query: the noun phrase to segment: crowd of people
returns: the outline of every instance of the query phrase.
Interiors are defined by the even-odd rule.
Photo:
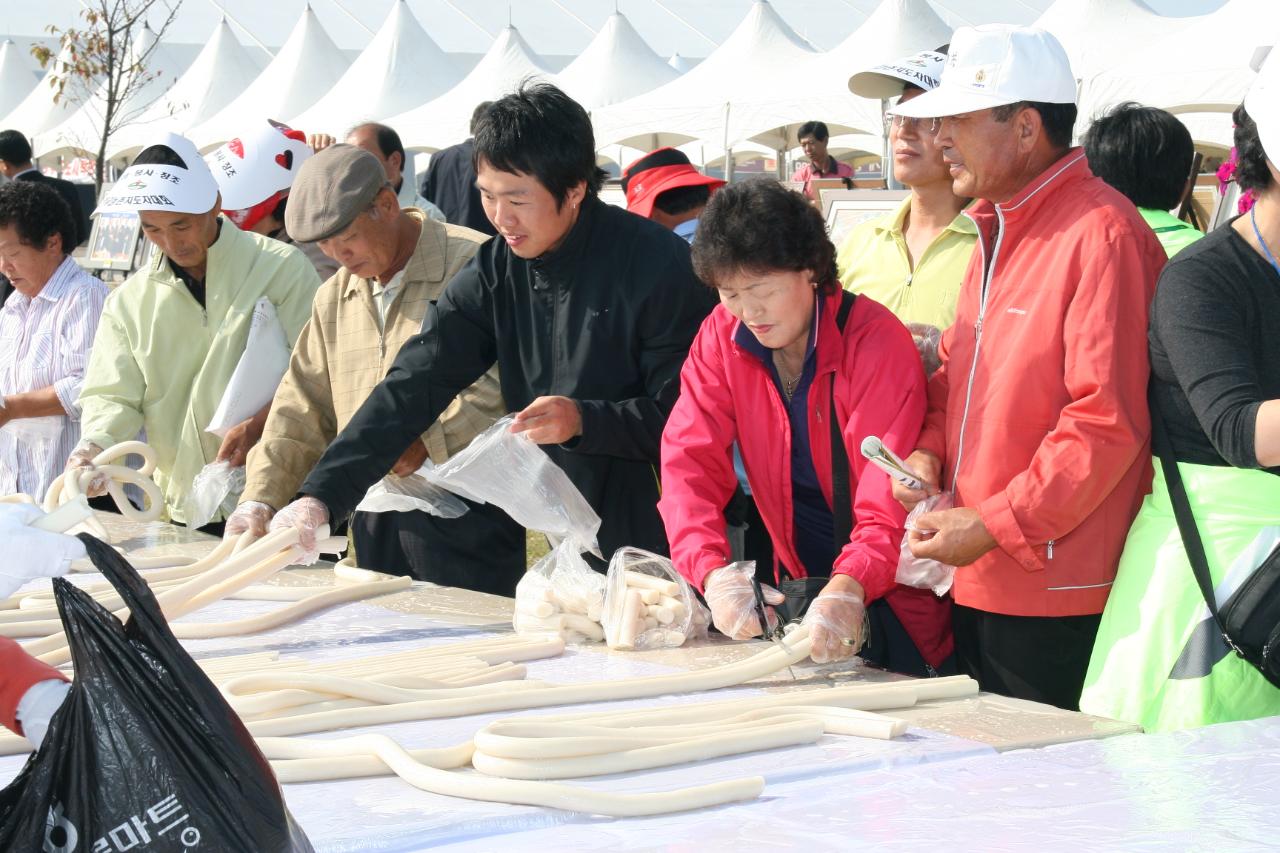
[[[1136,722],[1153,730],[1280,713],[1280,691],[1221,638],[1197,583],[1153,448],[1180,473],[1198,519],[1220,604],[1280,541],[1280,94],[1264,73],[1235,116],[1239,183],[1258,197],[1252,211],[1206,236],[1169,212],[1185,201],[1194,151],[1186,128],[1165,112],[1127,103],[1096,119],[1075,148],[1076,80],[1060,43],[1033,27],[962,27],[951,44],[853,75],[855,94],[888,100],[889,159],[909,197],[832,245],[808,182],[849,170],[827,153],[828,127],[815,121],[801,127],[803,193],[766,178],[724,185],[672,148],[650,152],[623,170],[627,210],[604,204],[589,114],[552,84],[532,83],[475,111],[469,140],[435,155],[419,192],[394,129],[362,123],[341,143],[274,125],[231,142],[206,162],[188,140],[170,134],[144,149],[101,200],[96,212],[135,211],[157,252],[112,294],[68,257],[79,238],[73,210],[54,188],[20,180],[0,188],[0,269],[16,290],[0,311],[0,491],[42,492],[62,467],[89,468],[102,448],[141,435],[156,449],[167,520],[183,524],[193,480],[211,462],[247,467],[239,506],[204,529],[226,535],[294,527],[310,549],[321,526],[349,526],[360,566],[510,596],[525,567],[524,531],[500,510],[470,502],[461,518],[355,511],[375,482],[445,461],[502,415],[549,454],[599,515],[602,554],[630,545],[665,555],[706,601],[721,633],[742,640],[774,629],[778,604],[810,625],[818,663],[852,656],[919,677],[964,671],[989,691]],[[265,306],[290,354],[273,399],[216,436],[207,429]],[[912,557],[957,567],[946,596],[897,581],[904,546]],[[907,462],[922,488],[910,488],[867,463],[860,448],[872,435]]]

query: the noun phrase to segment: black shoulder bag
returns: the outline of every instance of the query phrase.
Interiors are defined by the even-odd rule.
[[[829,426],[831,438],[833,540],[837,556],[849,540],[853,527],[848,454],[843,443],[842,429],[835,409],[835,375],[833,372],[831,384]],[[787,600],[776,609],[783,624],[802,619],[812,601],[829,582],[830,577],[808,577],[782,581],[778,587]],[[855,294],[843,290],[836,320],[837,327],[842,333],[855,301]]]
[[[1275,548],[1219,609],[1216,604],[1211,575],[1203,545],[1162,417],[1153,398],[1150,402],[1154,449],[1160,460],[1171,502],[1191,568],[1202,595],[1225,641],[1239,656],[1259,670],[1272,684],[1280,687],[1280,547]]]

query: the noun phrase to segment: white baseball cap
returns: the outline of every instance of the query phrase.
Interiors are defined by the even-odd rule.
[[[213,209],[218,196],[218,187],[209,169],[190,140],[172,133],[164,133],[143,146],[143,151],[156,145],[164,145],[173,151],[183,163],[184,167],[165,164],[139,164],[129,166],[102,199],[93,214],[126,211],[131,212],[152,210],[176,213],[205,213]]]
[[[889,99],[901,96],[908,83],[926,91],[934,90],[939,84],[947,58],[946,54],[934,51],[922,51],[914,55],[878,65],[849,77],[848,89],[857,96],[874,99]]]
[[[1077,84],[1064,48],[1052,34],[1039,28],[997,24],[959,28],[954,35],[940,85],[935,89],[892,108],[891,113],[908,117],[931,118],[955,115],[1026,101],[1049,103],[1076,103]]]
[[[1245,109],[1257,127],[1258,136],[1268,160],[1274,165],[1280,165],[1280,53],[1273,52],[1262,64],[1257,77],[1249,89],[1244,99]]]

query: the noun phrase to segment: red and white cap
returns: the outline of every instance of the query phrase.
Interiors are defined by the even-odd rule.
[[[246,230],[271,211],[292,185],[300,167],[312,154],[303,133],[278,122],[268,120],[252,132],[231,140],[207,156],[206,161],[221,193],[223,211],[237,226]]]

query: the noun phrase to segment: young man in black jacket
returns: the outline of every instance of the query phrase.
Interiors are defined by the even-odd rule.
[[[550,84],[529,84],[491,105],[478,124],[474,141],[477,179],[485,211],[498,232],[453,279],[425,319],[422,334],[406,342],[389,373],[320,460],[301,488],[302,497],[277,515],[272,527],[298,526],[308,544],[318,524],[345,519],[368,488],[459,393],[496,361],[506,408],[517,413],[513,430],[528,433],[568,475],[602,519],[598,542],[605,557],[626,544],[665,554],[669,548],[656,510],[660,440],[665,421],[679,391],[679,371],[697,329],[714,302],[693,274],[687,243],[660,225],[601,202],[596,196],[604,174],[596,167],[591,119],[581,106]]]

